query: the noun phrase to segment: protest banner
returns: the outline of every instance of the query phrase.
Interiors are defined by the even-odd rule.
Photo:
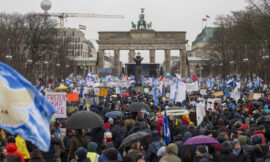
[[[186,91],[188,92],[199,91],[199,88],[197,80],[196,82],[190,84],[186,84]]]
[[[197,104],[196,107],[196,111],[197,125],[201,125],[200,124],[203,120],[204,116],[206,115],[205,110],[205,104],[201,102],[202,103]]]
[[[214,104],[215,100],[213,99],[207,99],[207,110],[214,110]]]
[[[67,101],[70,102],[75,101],[79,101],[79,97],[78,93],[68,93],[67,96]]]
[[[99,91],[99,95],[97,96],[107,96],[108,94],[108,88],[100,88]]]
[[[224,95],[223,91],[218,91],[220,92],[215,92],[214,95],[216,97],[223,96]]]
[[[205,89],[201,89],[200,92],[201,95],[207,95],[207,90]]]
[[[57,111],[53,116],[53,118],[65,118],[67,117],[66,110],[66,93],[60,92],[46,92],[46,96],[45,94],[47,100],[55,107]]]
[[[250,93],[248,97],[248,100],[251,101],[253,100],[254,93]]]
[[[94,88],[94,95],[98,96],[99,94],[99,88]]]
[[[262,93],[254,93],[253,98],[253,100],[257,100],[261,98],[262,97]]]

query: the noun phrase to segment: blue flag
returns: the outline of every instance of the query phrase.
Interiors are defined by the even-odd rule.
[[[164,140],[167,146],[170,142],[171,140],[169,125],[166,111],[166,107],[164,110],[164,124],[163,128]]]
[[[24,139],[30,141],[37,146],[40,150],[44,151],[48,151],[50,147],[50,143],[51,139],[49,126],[50,120],[52,116],[57,110],[38,92],[34,86],[21,75],[16,71],[12,68],[5,64],[0,62],[0,113],[0,127],[4,129],[12,134],[18,134]]]
[[[96,106],[95,96],[93,96],[93,100],[92,105]]]
[[[81,83],[80,93],[79,91],[79,96],[83,97],[83,91],[84,89],[82,84]]]
[[[154,101],[155,105],[158,105],[158,101],[157,90],[157,85],[155,83],[154,90],[154,94],[153,98],[154,96]]]
[[[234,78],[230,78],[226,83],[226,86],[230,86],[233,87],[234,85]]]

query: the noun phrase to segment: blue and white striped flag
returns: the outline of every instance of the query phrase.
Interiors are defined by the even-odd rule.
[[[48,151],[50,147],[51,139],[49,125],[50,120],[52,116],[57,110],[46,100],[46,98],[39,93],[34,86],[15,70],[9,66],[5,64],[0,62],[0,127],[4,129],[12,134],[18,134],[24,139],[30,141],[37,146],[40,150],[44,151]]]
[[[170,132],[169,125],[169,124],[166,111],[166,107],[164,110],[164,124],[163,128],[164,140],[167,146],[170,142],[171,140]]]
[[[154,88],[154,93],[153,98],[154,96],[154,101],[155,105],[158,105],[158,101],[157,90],[157,83],[155,83]]]

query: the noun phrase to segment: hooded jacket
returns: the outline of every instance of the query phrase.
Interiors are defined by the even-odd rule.
[[[6,147],[6,154],[9,155],[18,156],[20,158],[21,162],[24,162],[25,161],[21,153],[21,151],[20,153],[17,149],[17,147],[15,143],[8,143]]]
[[[172,143],[168,145],[166,149],[166,155],[160,159],[160,162],[182,162],[180,158],[176,155],[178,155],[178,148],[176,144]]]
[[[25,140],[18,135],[17,135],[15,139],[16,141],[16,145],[19,152],[21,152],[25,160],[26,159],[30,159],[30,154],[26,145]]]
[[[190,132],[186,132],[183,137],[182,140],[184,142],[179,143],[178,145],[178,149],[181,149],[178,152],[180,153],[180,157],[183,162],[186,162],[193,161],[195,150],[193,147],[194,146],[190,146],[186,145],[184,147],[183,143],[187,142],[185,141],[192,137],[191,133]]]
[[[235,162],[236,157],[232,152],[232,147],[228,141],[226,141],[222,144],[220,152],[216,154],[215,161],[216,162]]]
[[[213,162],[214,160],[212,155],[207,152],[201,155],[203,156],[200,157],[195,157],[197,158],[193,160],[195,161],[200,162]]]
[[[95,142],[91,142],[88,144],[88,148],[87,159],[88,157],[91,161],[92,162],[98,162],[99,156],[100,155],[96,153],[97,149],[97,144]]]

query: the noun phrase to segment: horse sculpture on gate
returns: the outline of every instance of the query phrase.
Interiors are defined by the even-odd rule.
[[[141,9],[141,14],[139,16],[139,20],[137,24],[137,29],[147,29],[147,25],[145,20],[144,19],[144,8]]]
[[[141,8],[141,14],[139,16],[139,20],[136,25],[134,22],[131,22],[132,30],[142,30],[140,29],[145,30],[153,29],[152,28],[152,22],[148,23],[145,21],[144,8]]]

